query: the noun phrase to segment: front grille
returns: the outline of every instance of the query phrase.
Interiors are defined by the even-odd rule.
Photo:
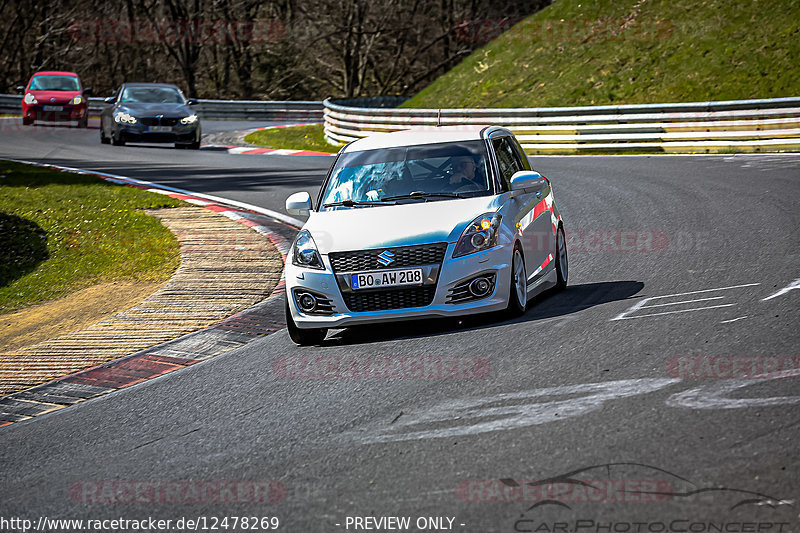
[[[158,118],[154,117],[143,117],[139,119],[142,124],[146,126],[155,126],[159,125],[164,126],[173,126],[177,124],[179,120],[178,118],[163,117],[159,120]]]
[[[334,272],[355,272],[373,270],[384,268],[397,268],[436,264],[441,264],[447,248],[447,243],[430,244],[404,247],[388,248],[382,248],[366,250],[339,252],[331,252],[329,256]],[[378,262],[378,256],[387,249],[394,254],[395,261],[385,267]]]
[[[433,300],[436,289],[435,285],[419,287],[370,291],[356,291],[343,294],[346,305],[352,312],[365,312],[428,306]]]

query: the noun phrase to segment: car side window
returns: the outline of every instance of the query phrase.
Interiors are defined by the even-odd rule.
[[[528,171],[532,170],[532,168],[526,154],[517,139],[513,137],[512,142],[514,147],[517,152],[518,156],[520,159],[523,169]]]
[[[510,189],[510,180],[514,173],[523,169],[522,163],[517,152],[513,146],[509,138],[504,136],[492,139],[493,148],[496,155],[500,173],[504,186],[506,190]]]

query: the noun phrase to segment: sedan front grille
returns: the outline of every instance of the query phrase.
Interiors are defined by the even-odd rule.
[[[423,265],[442,264],[448,243],[431,244],[403,247],[389,248],[381,248],[366,250],[339,252],[331,252],[329,256],[334,272],[356,272],[374,270],[385,268],[394,268],[411,267]],[[379,262],[379,256],[387,250],[394,254],[394,261],[385,266]]]
[[[420,287],[383,290],[356,291],[343,294],[346,305],[352,312],[365,312],[429,306],[432,302],[437,288],[434,284]]]
[[[146,126],[173,126],[177,124],[180,118],[168,117],[163,117],[160,119],[156,117],[141,117],[139,119],[142,124]]]

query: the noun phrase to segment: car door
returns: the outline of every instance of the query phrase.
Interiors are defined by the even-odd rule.
[[[515,192],[512,200],[514,225],[517,229],[525,260],[526,270],[529,284],[541,275],[554,248],[552,241],[552,231],[550,227],[550,212],[547,206],[546,199],[549,193],[549,184],[543,178],[539,187]],[[511,178],[517,171],[531,170],[526,158],[523,164],[523,157],[515,139],[506,134],[490,138],[497,162],[500,176],[506,189],[510,189]]]

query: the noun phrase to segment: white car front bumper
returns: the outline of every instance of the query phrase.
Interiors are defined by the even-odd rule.
[[[373,310],[359,312],[350,310],[344,297],[340,282],[334,273],[330,259],[326,254],[321,257],[326,270],[316,270],[295,266],[288,258],[285,270],[287,296],[292,317],[299,328],[333,328],[406,319],[417,319],[429,317],[444,317],[495,311],[507,308],[511,275],[510,260],[512,255],[510,245],[499,245],[487,250],[456,258],[451,257],[456,243],[449,243],[437,274],[435,283],[429,290],[435,290],[431,303],[423,306]],[[480,298],[451,303],[453,288],[480,275],[494,275],[494,285],[487,295]],[[307,313],[301,311],[295,296],[298,291],[306,290],[328,299],[332,308],[329,314]],[[409,289],[371,289],[367,291],[376,295],[383,290],[384,296],[376,296],[376,300],[387,296],[385,292],[408,290]]]

